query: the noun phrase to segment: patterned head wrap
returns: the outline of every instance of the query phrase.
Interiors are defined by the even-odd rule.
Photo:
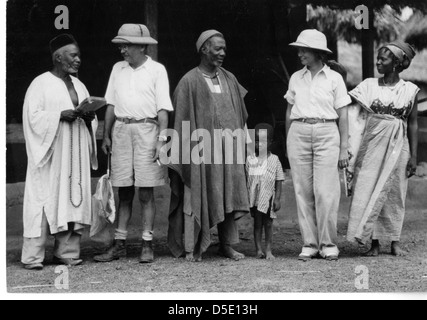
[[[402,69],[402,71],[408,68],[409,68],[410,65],[413,59],[416,55],[416,53],[413,47],[407,43],[404,42],[400,40],[393,42],[381,48],[381,49],[385,48],[391,51],[396,58],[397,58],[401,65]]]

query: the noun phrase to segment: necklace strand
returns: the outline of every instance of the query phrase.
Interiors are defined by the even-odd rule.
[[[70,171],[69,181],[70,185],[69,184],[70,194],[70,201],[73,206],[73,207],[78,208],[82,205],[83,201],[82,177],[82,160],[81,151],[82,153],[81,146],[81,133],[80,126],[81,120],[79,119],[77,120],[78,126],[78,153],[79,159],[78,163],[79,167],[79,179],[78,183],[80,194],[80,200],[78,204],[75,204],[75,203],[73,199],[73,188],[72,190],[73,182],[72,184],[73,176],[73,145],[74,141],[73,134],[73,125],[72,123],[70,124],[71,132],[70,131],[71,137],[70,139],[71,145]]]

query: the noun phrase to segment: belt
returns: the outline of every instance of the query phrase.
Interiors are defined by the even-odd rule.
[[[310,124],[312,125],[320,123],[330,123],[338,121],[336,120],[326,119],[308,118],[303,118],[299,119],[295,119],[292,121],[295,121]]]
[[[116,120],[124,123],[127,124],[144,124],[149,123],[153,124],[158,125],[158,122],[156,118],[147,118],[139,120],[134,119],[130,118],[123,118],[117,117]]]

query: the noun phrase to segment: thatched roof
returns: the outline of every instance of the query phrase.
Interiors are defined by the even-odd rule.
[[[344,40],[350,43],[361,43],[361,38],[362,34],[355,26],[355,20],[359,14],[352,10],[333,9],[326,7],[315,7],[309,6],[308,15],[308,24],[323,32],[331,39]],[[404,22],[400,20],[396,11],[390,7],[385,6],[375,12],[374,26],[373,30],[375,30],[375,39],[377,43],[387,42],[397,39],[404,26]]]
[[[415,13],[407,23],[407,31],[404,37],[405,41],[415,46],[417,50],[422,51],[420,50],[427,49],[427,16],[419,12]]]
[[[427,1],[413,0],[366,0],[362,1],[358,0],[306,0],[305,2],[314,6],[319,6],[328,7],[334,9],[345,9],[354,10],[358,6],[362,4],[366,6],[372,10],[377,10],[382,8],[386,5],[392,6],[391,7],[396,10],[399,11],[406,7],[410,7],[421,11],[427,14]],[[302,0],[290,0],[291,4],[301,4]]]

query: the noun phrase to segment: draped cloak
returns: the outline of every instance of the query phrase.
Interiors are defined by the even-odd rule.
[[[68,231],[69,223],[74,223],[74,230],[79,231],[91,223],[91,164],[94,171],[98,167],[95,135],[98,123],[96,119],[92,122],[90,131],[84,121],[79,119],[71,123],[60,121],[61,112],[67,110],[75,108],[65,83],[48,71],[36,78],[32,83],[26,93],[23,110],[23,125],[28,161],[24,200],[23,216],[24,226],[24,238],[37,238],[41,236],[42,217],[45,213],[52,234]],[[71,77],[73,84],[78,95],[79,103],[90,96],[84,84],[75,77]],[[79,207],[75,209],[70,200]]]
[[[191,208],[195,221],[194,239],[196,244],[195,251],[200,254],[206,251],[210,244],[210,229],[214,227],[225,220],[226,215],[233,214],[236,221],[249,211],[249,200],[248,191],[246,186],[245,159],[244,154],[242,164],[214,164],[214,157],[219,155],[212,148],[212,164],[198,163],[182,161],[182,158],[198,148],[199,139],[196,129],[205,129],[213,140],[215,135],[214,131],[218,129],[243,130],[248,116],[243,98],[247,92],[238,82],[234,75],[221,68],[218,73],[223,89],[223,94],[212,93],[201,71],[197,67],[183,77],[176,89],[173,100],[175,111],[174,129],[178,136],[172,138],[172,153],[170,158],[176,160],[169,164],[172,194],[170,209],[168,243],[170,249],[175,256],[179,257],[184,254],[183,236],[184,230],[184,213],[184,196],[184,185],[191,190]],[[193,135],[185,134],[185,125],[189,126],[190,131]],[[224,142],[222,140],[223,157],[223,161],[226,152]],[[234,161],[236,161],[237,152],[234,152]],[[193,140],[195,133],[198,138]]]

